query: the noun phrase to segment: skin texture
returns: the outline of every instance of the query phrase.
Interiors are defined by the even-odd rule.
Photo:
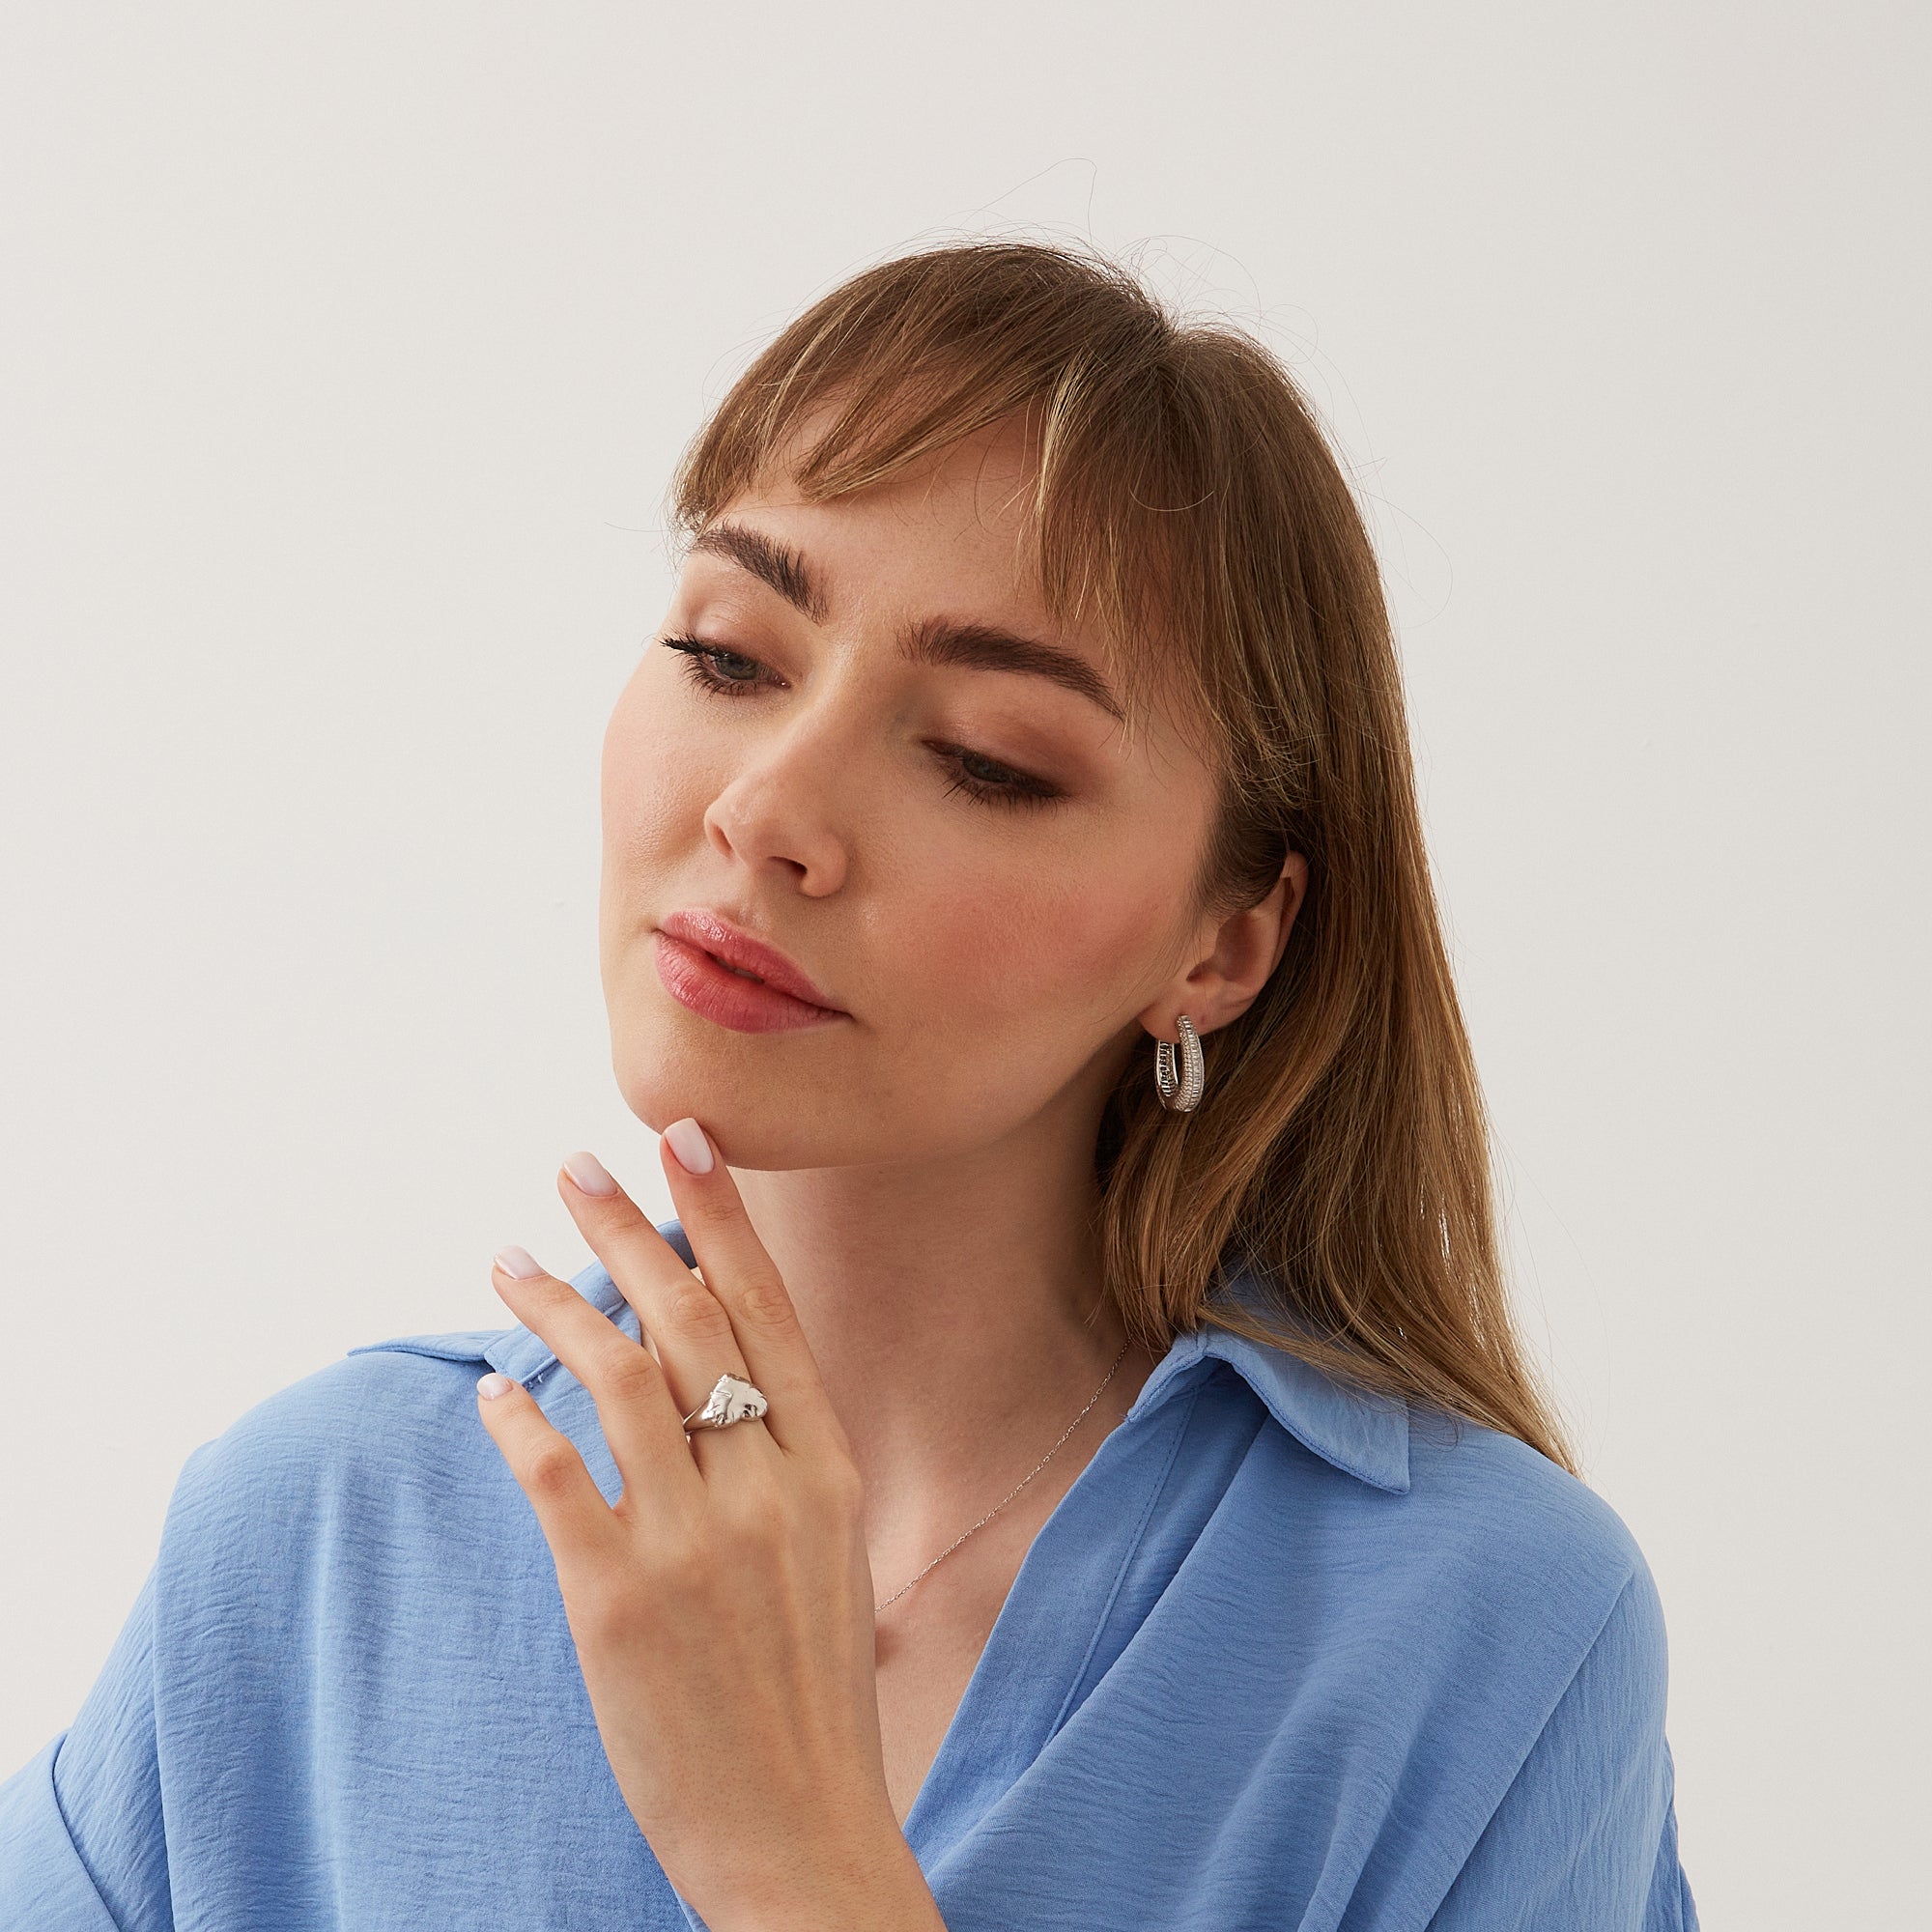
[[[1106,675],[1105,639],[1054,629],[1021,560],[1015,504],[1032,472],[1028,445],[1006,424],[875,490],[818,506],[775,483],[720,513],[797,550],[826,594],[810,615],[728,557],[692,554],[660,631],[716,646],[710,673],[750,687],[724,696],[697,688],[684,654],[651,643],[616,703],[604,743],[601,960],[617,1081],[634,1114],[658,1131],[695,1116],[720,1157],[708,1176],[660,1155],[700,1268],[695,1278],[627,1198],[557,1185],[579,1227],[638,1311],[650,1346],[639,1349],[553,1275],[496,1287],[592,1391],[626,1486],[614,1510],[521,1388],[478,1406],[550,1537],[589,1691],[621,1789],[668,1875],[718,1932],[735,1925],[939,1925],[900,1830],[1031,1539],[1144,1383],[1154,1358],[1131,1349],[1081,1425],[1009,1504],[874,1620],[873,1604],[894,1594],[1034,1469],[1120,1355],[1125,1333],[1100,1297],[1091,1162],[1104,1098],[1123,1066],[1188,1014],[1203,1037],[1245,1011],[1277,963],[1307,883],[1298,854],[1260,906],[1222,921],[1201,916],[1187,895],[1214,807],[1214,775],[1176,706],[1130,741],[1100,705],[1033,675],[908,662],[900,627],[924,615],[971,620],[1056,642]],[[692,1012],[658,979],[651,931],[682,907],[714,908],[787,952],[849,1017],[804,1031],[740,1034]],[[684,1440],[677,1421],[742,1362],[773,1404],[769,1416]],[[969,796],[960,775],[996,786],[1023,772],[1058,793],[1037,807]]]

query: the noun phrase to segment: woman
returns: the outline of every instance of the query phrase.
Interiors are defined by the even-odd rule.
[[[515,1326],[373,1344],[268,1400],[186,1462],[152,1576],[76,1722],[0,1789],[0,1923],[51,1931],[422,1926],[807,1928],[1678,1928],[1695,1920],[1675,1850],[1660,1605],[1629,1533],[1582,1484],[1522,1355],[1500,1286],[1481,1103],[1429,888],[1395,657],[1370,546],[1337,465],[1280,365],[1236,331],[1180,325],[1114,265],[997,241],[931,250],[858,274],[792,325],[734,386],[685,456],[672,505],[686,547],[668,622],[620,697],[605,742],[602,964],[619,1086],[660,1143],[676,1219],[655,1228],[591,1154],[565,1162],[558,1190],[598,1261],[565,1283],[511,1246],[492,1277]]]

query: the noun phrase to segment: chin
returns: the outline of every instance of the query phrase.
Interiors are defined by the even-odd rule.
[[[783,1170],[838,1164],[848,1158],[876,1158],[876,1152],[844,1152],[832,1144],[838,1138],[836,1113],[801,1087],[795,1065],[782,1064],[780,1056],[748,1054],[738,1036],[708,1041],[682,1026],[651,1024],[612,1029],[612,1070],[626,1108],[643,1124],[660,1135],[670,1122],[690,1115],[700,1121],[729,1166],[742,1169]]]

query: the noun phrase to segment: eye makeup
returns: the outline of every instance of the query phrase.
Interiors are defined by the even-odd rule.
[[[998,808],[1022,810],[1049,805],[1065,796],[1063,790],[1051,782],[958,745],[930,741],[936,756],[954,773],[946,793],[961,792],[980,803]],[[767,682],[757,674],[767,668],[755,659],[685,634],[660,639],[663,647],[682,654],[684,673],[692,684],[709,695],[734,699],[750,696]]]

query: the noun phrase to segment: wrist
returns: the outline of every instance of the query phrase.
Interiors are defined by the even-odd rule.
[[[827,1864],[821,1861],[809,1878],[800,1874],[753,1895],[749,1891],[701,1911],[708,1932],[946,1932],[945,1923],[916,1858],[895,1826],[891,1841]]]

